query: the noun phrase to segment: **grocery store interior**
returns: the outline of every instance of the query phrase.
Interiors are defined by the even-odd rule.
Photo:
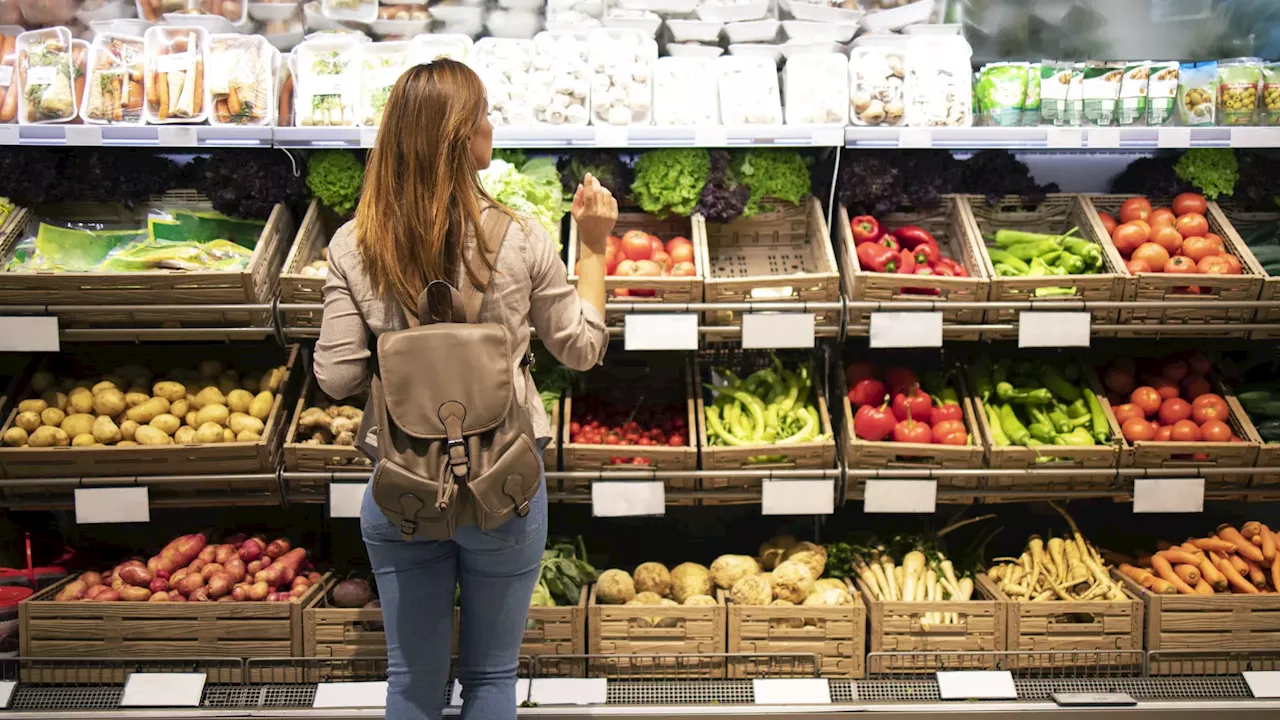
[[[563,365],[534,338],[531,370],[555,436],[544,451],[548,537],[519,655],[518,717],[803,718],[1020,714],[1048,718],[1280,717],[1280,2],[1266,0],[81,0],[0,0],[0,718],[387,718],[386,632],[358,516],[374,464],[355,445],[368,396],[326,397],[311,371],[334,232],[353,216],[390,90],[406,68],[446,58],[466,63],[485,81],[496,151],[480,182],[491,197],[547,230],[574,285],[581,248],[568,201],[589,172],[619,199],[620,215],[605,256],[609,349],[603,364],[583,372]],[[461,712],[455,638],[445,717]]]

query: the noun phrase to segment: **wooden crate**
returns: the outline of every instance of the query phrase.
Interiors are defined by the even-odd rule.
[[[933,234],[944,254],[962,265],[971,276],[967,278],[910,276],[910,283],[904,283],[905,276],[863,270],[857,258],[847,207],[840,206],[837,217],[838,246],[842,255],[845,294],[850,301],[860,302],[901,300],[912,301],[935,301],[941,304],[945,323],[982,323],[984,310],[954,310],[945,308],[946,302],[980,302],[988,299],[989,283],[979,252],[980,240],[974,237],[976,227],[964,196],[946,195],[940,208],[927,211],[889,214],[878,219],[882,228],[891,229],[909,225],[919,226]],[[869,325],[871,310],[855,310],[850,312],[847,321],[849,325]],[[980,332],[967,330],[948,334],[949,339],[978,340]],[[903,288],[934,290],[937,294],[905,294]]]
[[[726,608],[723,591],[716,590],[717,606],[635,606],[598,604],[594,584],[590,592],[588,608],[588,646],[590,655],[617,656],[650,655],[653,659],[633,658],[593,661],[588,673],[593,677],[615,677],[635,679],[679,678],[684,679],[723,679],[725,675],[724,657],[698,659],[690,657],[686,664],[678,664],[671,656],[722,655],[726,652]],[[674,620],[673,627],[652,627],[651,619]]]
[[[1236,233],[1227,231],[1230,225],[1220,208],[1211,204],[1206,215],[1210,231],[1221,236],[1229,252],[1242,260],[1243,275],[1213,275],[1174,273],[1144,273],[1134,276],[1127,272],[1125,300],[1146,302],[1195,301],[1205,305],[1203,309],[1168,309],[1160,308],[1123,310],[1119,319],[1120,324],[1241,324],[1250,322],[1255,314],[1252,308],[1226,309],[1212,307],[1217,301],[1251,301],[1257,299],[1262,287],[1262,279],[1245,263],[1244,256],[1248,251]],[[1081,199],[1095,217],[1098,212],[1106,212],[1118,217],[1119,209],[1129,195],[1082,195]],[[1216,337],[1247,337],[1250,331],[1226,331],[1217,328],[1204,331],[1203,336]],[[1170,206],[1170,198],[1152,198],[1153,206]],[[1183,288],[1199,286],[1200,294],[1190,294]],[[1150,335],[1121,332],[1119,336],[1147,337]],[[1196,337],[1195,333],[1178,332],[1178,337]],[[1108,237],[1103,244],[1116,249]]]
[[[1258,468],[1280,467],[1280,444],[1269,444],[1262,439],[1253,421],[1235,396],[1231,396],[1228,402],[1229,407],[1240,421],[1244,434],[1238,435],[1258,448],[1254,463]],[[1260,473],[1250,476],[1249,487],[1273,490],[1280,494],[1280,473]],[[1238,482],[1239,478],[1228,477],[1224,480]],[[1232,400],[1237,403],[1232,406]]]
[[[1280,212],[1243,212],[1228,199],[1221,202],[1209,202],[1210,208],[1215,208],[1226,219],[1223,223],[1224,243],[1229,234],[1234,245],[1239,251],[1238,257],[1247,270],[1261,278],[1262,285],[1258,299],[1262,301],[1275,301],[1280,299],[1280,277],[1269,275],[1245,242],[1244,235],[1263,223],[1280,221]],[[1280,309],[1260,309],[1255,313],[1253,322],[1261,324],[1266,323],[1280,325]],[[1280,328],[1269,330],[1255,330],[1250,335],[1250,339],[1267,339],[1272,340],[1280,338]]]
[[[88,273],[18,272],[0,273],[0,305],[77,305],[86,309],[58,313],[63,326],[75,328],[108,327],[204,327],[230,325],[272,326],[271,311],[207,310],[147,310],[143,307],[126,312],[90,310],[93,305],[194,305],[269,304],[276,298],[279,274],[295,225],[291,214],[284,205],[277,205],[270,214],[246,268],[237,272],[168,270],[127,273]],[[116,205],[67,203],[12,217],[0,237],[0,257],[9,257],[17,243],[27,235],[30,220],[38,214],[64,220],[133,224],[142,229],[147,224],[133,212]],[[139,210],[143,219],[148,208],[212,211],[207,199],[192,190],[167,192]]]
[[[685,217],[673,216],[661,218],[634,210],[620,211],[614,234],[619,237],[631,230],[640,230],[657,237],[665,243],[677,235],[685,237],[692,241],[697,272],[695,276],[666,277],[606,276],[605,283],[607,299],[625,302],[679,303],[702,302],[705,271],[706,224],[702,216]],[[568,282],[576,287],[578,279],[576,265],[580,255],[577,223],[569,216],[568,255]],[[645,294],[652,292],[652,297],[638,296],[635,290]]]
[[[312,375],[304,375],[300,394],[290,417],[284,440],[284,458],[286,470],[293,472],[334,472],[356,470],[371,466],[371,462],[354,446],[303,444],[298,431],[299,419],[305,409],[321,401],[347,404],[364,409],[367,399],[363,397],[349,398],[344,401],[334,401],[321,392]],[[296,489],[305,492],[313,489],[324,495],[326,483],[321,483],[318,487],[292,486],[291,490]]]
[[[295,345],[284,350],[272,345],[230,346],[175,345],[150,347],[144,352],[131,346],[95,347],[92,356],[63,353],[46,357],[39,368],[53,371],[56,377],[101,375],[120,365],[145,364],[158,376],[175,367],[195,367],[201,359],[229,359],[231,367],[245,373],[284,364],[285,372],[260,439],[255,442],[119,447],[0,447],[0,466],[8,478],[44,478],[155,475],[220,475],[206,482],[189,479],[151,483],[153,498],[158,487],[186,494],[243,492],[246,486],[225,475],[259,473],[276,474],[287,419],[284,414],[300,381],[297,372],[299,347]],[[252,488],[278,493],[276,480],[268,482],[252,481]],[[7,488],[6,494],[45,494],[45,490]],[[0,434],[12,426],[17,415],[16,407],[8,415]],[[23,397],[39,395],[25,391]]]
[[[744,655],[818,655],[821,676],[831,678],[861,678],[865,676],[866,628],[866,608],[857,591],[849,587],[855,604],[847,606],[748,606],[728,602],[728,653]],[[778,668],[762,658],[730,658],[726,676],[731,679],[776,677]],[[800,662],[781,657],[784,667]],[[797,668],[807,669],[807,660]],[[797,621],[803,625],[795,628]]]
[[[1280,667],[1252,667],[1249,660],[1207,654],[1200,660],[1195,659],[1193,652],[1219,651],[1225,654],[1280,650],[1280,594],[1267,594],[1163,595],[1151,592],[1113,568],[1111,575],[1144,602],[1146,638],[1146,649],[1153,652],[1164,651],[1171,654],[1171,659],[1161,661],[1158,654],[1153,655],[1150,673],[1155,675],[1176,674],[1224,674],[1252,670],[1276,670]],[[1192,651],[1184,658],[1177,658],[1176,651]]]
[[[1245,424],[1249,419],[1235,396],[1225,395],[1229,411],[1228,425],[1243,442],[1212,442],[1202,441],[1193,443],[1175,442],[1140,441],[1134,442],[1122,441],[1122,467],[1151,468],[1172,468],[1206,466],[1229,467],[1254,467],[1262,446],[1259,440],[1251,439]],[[1249,476],[1245,475],[1210,477],[1206,479],[1206,490],[1241,488],[1248,484]],[[1192,453],[1205,455],[1207,459],[1197,460],[1192,458]]]
[[[323,287],[327,278],[302,274],[302,270],[315,260],[320,259],[321,250],[326,248],[333,235],[344,222],[322,205],[318,199],[313,199],[306,212],[285,258],[279,280],[281,304],[323,304]],[[320,328],[323,311],[288,311],[283,313],[285,327]]]
[[[1019,669],[1073,665],[1093,665],[1113,663],[1116,651],[1141,651],[1143,647],[1143,602],[1126,590],[1126,600],[1099,600],[1076,602],[1056,600],[1029,602],[1012,599],[987,580],[987,589],[1003,602],[1007,612],[1007,651],[1026,653],[1015,658]]]
[[[840,276],[822,206],[816,198],[810,197],[797,206],[780,203],[777,211],[739,219],[727,224],[705,223],[705,257],[701,262],[707,273],[704,288],[705,302],[710,303],[774,302],[836,302],[840,296]],[[708,325],[741,324],[741,314],[725,311],[706,313]],[[839,324],[839,311],[816,313],[815,324],[820,325]]]
[[[963,196],[976,226],[973,236],[984,249],[979,255],[986,276],[990,278],[989,300],[995,302],[1033,302],[1040,310],[1054,310],[1056,304],[1084,301],[1117,301],[1123,299],[1127,280],[1124,263],[1113,244],[1101,240],[1107,235],[1096,213],[1090,212],[1078,195],[1050,194],[1035,208],[1027,210],[1019,196],[1007,196],[994,208],[981,196]],[[1103,270],[1096,274],[1041,277],[1002,277],[997,275],[985,247],[985,235],[1001,229],[1054,234],[1065,233],[1073,228],[1079,229],[1073,236],[1098,245],[1103,255]],[[992,310],[987,312],[985,322],[989,324],[1016,324],[1018,310]],[[1117,324],[1120,310],[1092,310],[1093,324]],[[1072,287],[1075,294],[1037,297],[1037,289]],[[984,332],[985,339],[1009,339],[1017,336],[1016,329]]]
[[[867,605],[870,620],[869,645],[871,653],[902,653],[889,662],[895,672],[909,671],[930,672],[938,670],[937,659],[929,653],[973,653],[973,655],[958,656],[943,669],[995,669],[998,657],[995,653],[1006,649],[1007,636],[1006,632],[1007,610],[984,574],[975,578],[975,598],[968,601],[881,601],[860,579],[857,585]],[[922,622],[922,615],[932,612],[950,612],[959,615],[959,624],[930,624]],[[881,669],[871,668],[873,673]]]
[[[76,578],[71,576],[19,603],[20,655],[31,658],[261,658],[300,657],[303,653],[303,611],[322,598],[329,575],[297,602],[281,603],[249,602],[158,603],[140,602],[54,602],[57,593]],[[33,668],[24,670],[23,682],[39,683],[84,683],[83,668]],[[123,682],[124,668],[102,668],[96,682]],[[238,668],[220,671],[223,677],[209,677],[211,683],[242,683],[241,672]]]

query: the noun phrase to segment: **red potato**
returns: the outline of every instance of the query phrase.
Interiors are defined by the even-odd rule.
[[[246,567],[246,571],[249,576],[253,576],[263,569],[264,565],[262,560],[255,560],[248,563]]]
[[[179,592],[175,590],[174,591],[170,591],[169,596],[171,602],[187,602],[187,598]]]
[[[207,538],[202,534],[196,534],[183,536],[171,547],[162,552],[160,561],[157,565],[156,572],[161,570],[172,573],[192,562],[207,545]]]
[[[163,570],[156,570],[155,573],[156,578],[167,580],[171,577],[171,573],[167,571]]]
[[[230,596],[232,599],[238,602],[243,602],[249,600],[249,586],[242,584],[237,584],[233,589]]]
[[[129,586],[119,575],[111,575],[109,586],[114,590],[118,592],[122,589]]]
[[[171,576],[168,581],[168,587],[170,591],[177,591],[181,582],[187,575],[191,574],[190,570],[186,568],[180,569]]]
[[[204,577],[197,573],[190,573],[181,580],[177,586],[179,591],[191,598],[191,594],[198,589],[204,587],[205,583]]]
[[[210,563],[202,558],[197,558],[190,563],[187,567],[192,572],[201,572],[205,566]]]
[[[224,571],[224,567],[217,563],[210,563],[201,568],[200,573],[207,581],[211,577],[216,574]]]
[[[118,576],[128,585],[141,588],[147,588],[153,579],[155,579],[153,572],[139,563],[138,565],[128,565],[120,569]]]
[[[265,555],[266,547],[266,543],[258,537],[254,537],[244,541],[239,550],[239,557],[247,563],[260,559]]]
[[[157,577],[152,579],[151,583],[149,584],[148,588],[153,594],[158,593],[167,593],[168,589],[168,580]]]
[[[292,598],[300,598],[310,590],[310,585],[303,585],[301,586],[295,586],[289,591],[288,595]]]
[[[281,593],[277,592],[270,592],[265,601],[269,603],[277,602],[281,602]],[[286,599],[288,596],[286,592],[284,595]]]
[[[218,564],[225,565],[231,558],[236,556],[236,547],[232,544],[225,544],[217,546],[215,557],[213,561]]]
[[[234,598],[228,595],[216,599],[216,602],[222,603],[223,602],[235,602]]]
[[[306,549],[299,548],[287,552],[266,568],[255,575],[255,581],[265,581],[274,588],[290,583],[301,568],[303,563],[306,559]]]
[[[188,602],[209,602],[213,600],[210,595],[208,587],[199,587],[188,595]]]
[[[210,596],[214,598],[221,598],[230,595],[233,589],[235,582],[231,575],[225,572],[218,572],[208,579],[208,591]]]
[[[78,580],[85,583],[89,587],[103,585],[103,577],[100,573],[93,571],[89,571],[80,575]]]
[[[265,600],[271,592],[270,586],[264,581],[256,581],[248,590],[248,595],[250,600],[259,601]]]
[[[95,602],[110,602],[119,601],[121,598],[120,594],[114,590],[107,589],[101,592],[96,595],[93,600]]]
[[[320,573],[315,571],[310,571],[307,576],[308,579],[313,585],[319,583],[324,578]]]
[[[151,591],[144,587],[129,586],[119,591],[121,600],[131,602],[146,602],[151,596]]]
[[[105,585],[98,585],[89,587],[84,595],[83,599],[87,600],[91,600],[102,592],[110,589]]]
[[[70,583],[61,590],[55,598],[55,601],[74,601],[79,600],[84,597],[89,588],[87,584],[79,579]]]
[[[293,579],[290,587],[296,587],[301,586],[308,587],[312,584],[310,580],[307,576],[298,576]]]
[[[207,563],[211,563],[215,561],[218,546],[207,545],[198,553],[197,558],[203,560]]]
[[[289,540],[285,538],[277,538],[269,543],[265,549],[265,554],[274,560],[282,556],[291,550],[292,546]]]
[[[172,601],[170,594],[166,592],[154,592],[146,602],[168,602]]]
[[[245,579],[247,572],[244,561],[237,556],[232,556],[224,565],[224,571],[231,575],[236,582],[240,582]]]

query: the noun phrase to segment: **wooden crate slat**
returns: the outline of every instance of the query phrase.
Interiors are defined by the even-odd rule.
[[[728,602],[728,653],[817,655],[823,677],[861,678],[865,675],[866,609],[858,592],[849,584],[848,589],[855,603],[847,606],[748,606]],[[749,678],[766,677],[778,671],[767,662],[757,662],[750,659],[731,659],[728,668],[728,678]],[[800,628],[790,627],[798,620],[805,625]]]
[[[975,580],[974,599],[967,601],[883,601],[876,598],[874,592],[859,579],[857,584],[867,604],[869,621],[869,649],[870,653],[891,652],[918,653],[1001,651],[1005,649],[1007,612],[1002,601],[984,581],[985,576],[979,575]],[[902,667],[895,658],[893,667],[897,670],[915,670],[930,672],[937,669],[937,665],[923,656],[917,661],[904,657]],[[932,612],[948,612],[959,614],[959,622],[954,624],[924,624],[921,616]],[[995,668],[996,655],[986,657],[976,656],[965,666]]]
[[[1006,647],[1010,651],[1038,652],[1059,651],[1139,651],[1143,649],[1143,602],[1125,588],[1126,600],[1059,601],[1024,602],[1009,598],[985,576],[980,576],[980,582],[1004,602],[1008,614]],[[1098,657],[1086,653],[1075,655],[1052,655],[1019,657],[1017,661],[1022,668],[1047,667],[1061,665],[1090,665],[1099,662]]]
[[[306,408],[312,406],[322,394],[312,374],[307,373],[303,378],[300,394],[287,421],[287,428],[283,440],[283,452],[286,469],[292,472],[326,472],[350,470],[353,465],[358,468],[371,466],[370,461],[355,446],[319,445],[301,443],[298,433],[299,419]],[[291,489],[320,494],[326,494],[327,480],[315,481],[291,481]],[[349,403],[339,400],[343,404],[351,404],[362,409],[366,406],[363,398],[353,398]]]
[[[590,591],[587,609],[589,655],[656,655],[663,656],[726,652],[726,606],[723,591],[716,590],[717,606],[640,606],[606,605],[597,602],[595,584]],[[628,659],[604,662],[590,669],[592,676],[625,676],[632,671],[638,672],[647,667],[652,668],[654,663]],[[679,675],[724,678],[724,659],[706,660],[706,667],[695,671],[680,670]],[[651,618],[676,620],[676,627],[637,627],[633,622]],[[663,658],[658,663],[668,663],[669,659]]]
[[[288,304],[319,304],[323,302],[323,288],[326,278],[301,274],[303,268],[319,257],[321,249],[327,246],[329,241],[340,225],[340,221],[332,212],[325,209],[318,199],[313,199],[299,224],[297,234],[292,240],[279,277],[281,301]],[[284,314],[285,325],[291,327],[319,328],[322,312],[289,311]]]

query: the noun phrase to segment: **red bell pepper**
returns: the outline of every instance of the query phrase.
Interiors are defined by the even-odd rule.
[[[914,251],[904,249],[899,251],[900,259],[897,274],[905,274],[909,275],[914,273],[917,266],[917,259]]]
[[[912,249],[924,242],[930,242],[935,246],[939,245],[932,234],[922,228],[912,225],[908,225],[896,229],[892,231],[892,235],[905,247]]]
[[[877,220],[871,216],[856,216],[851,221],[851,230],[855,245],[870,241],[873,242],[877,240],[882,236],[883,232]]]
[[[930,288],[904,288],[903,292],[907,294],[915,294],[936,295],[940,294],[939,290]],[[934,269],[927,267],[917,267],[915,274],[919,276],[936,276],[937,274]]]
[[[876,242],[881,245],[888,248],[896,253],[902,249],[896,238],[889,234],[885,234],[879,238]]]
[[[857,248],[857,258],[864,271],[891,273],[897,272],[900,255],[889,248],[874,242],[861,243]]]
[[[951,258],[942,257],[937,264],[938,267],[944,267],[948,269],[954,277],[969,277],[969,275],[962,265]]]
[[[917,261],[917,266],[926,265],[931,267],[936,266],[939,261],[942,257],[940,249],[936,242],[930,241],[926,241],[918,244],[910,250],[917,254],[917,258],[922,256],[925,258],[924,262]]]

